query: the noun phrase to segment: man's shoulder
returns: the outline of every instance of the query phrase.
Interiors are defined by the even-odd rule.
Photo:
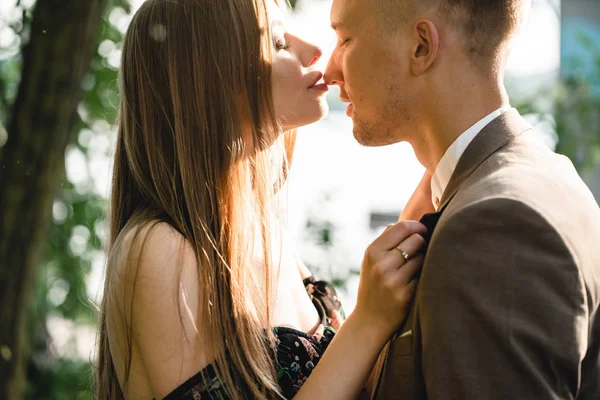
[[[455,196],[449,203],[438,225],[443,235],[444,227],[462,225],[498,227],[506,237],[506,242],[516,241],[520,247],[527,247],[529,242],[536,242],[539,237],[556,238],[555,244],[565,248],[581,273],[587,287],[593,298],[600,299],[600,289],[597,278],[600,274],[600,231],[600,208],[593,195],[577,173],[570,160],[526,139],[493,154],[468,178]],[[499,224],[484,224],[477,222],[478,218],[497,219]],[[482,231],[479,235],[488,235]]]
[[[571,222],[582,222],[595,217],[596,221],[600,220],[600,209],[590,190],[579,176],[570,160],[566,157],[555,153],[540,143],[530,133],[500,150],[485,160],[465,182],[449,205],[448,209],[460,209],[478,203],[483,207],[494,204],[492,200],[506,199],[525,205],[527,209],[538,214],[560,230]]]

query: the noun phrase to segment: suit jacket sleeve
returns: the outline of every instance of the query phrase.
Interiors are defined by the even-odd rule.
[[[506,199],[488,199],[467,207],[451,215],[439,225],[428,252],[418,295],[418,316],[421,326],[423,378],[428,397],[433,400],[452,399],[571,399],[576,396],[580,382],[580,367],[587,344],[589,330],[585,290],[576,262],[563,238],[549,222],[533,209],[518,201]]]

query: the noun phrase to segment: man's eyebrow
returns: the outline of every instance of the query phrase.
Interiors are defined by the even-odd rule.
[[[331,27],[334,31],[338,29],[339,28],[344,26],[344,24],[338,21],[334,21],[332,22],[331,23]]]

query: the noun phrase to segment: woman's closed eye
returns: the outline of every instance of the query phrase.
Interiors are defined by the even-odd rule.
[[[278,51],[282,50],[286,50],[290,48],[290,46],[289,44],[284,38],[280,37],[275,37],[277,38],[273,38],[273,42],[274,48]]]
[[[281,21],[275,21],[272,25],[271,31],[273,43],[273,46],[276,51],[285,50],[289,49],[289,42],[286,37],[286,31],[284,26]]]

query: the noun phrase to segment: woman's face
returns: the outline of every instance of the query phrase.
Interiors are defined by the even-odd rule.
[[[324,117],[328,110],[325,95],[328,90],[327,85],[322,81],[323,74],[312,67],[322,55],[320,48],[303,40],[287,31],[283,23],[282,12],[273,0],[268,0],[268,15],[271,26],[273,45],[272,70],[272,87],[275,115],[285,131],[297,128],[317,121]]]

